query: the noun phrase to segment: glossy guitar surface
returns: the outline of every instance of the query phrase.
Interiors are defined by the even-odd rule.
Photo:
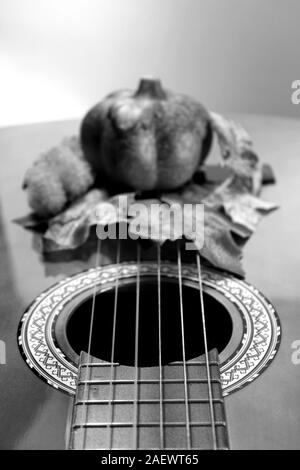
[[[278,313],[282,331],[281,344],[278,351],[275,343],[274,350],[276,354],[269,366],[246,386],[224,396],[231,449],[299,449],[300,418],[299,403],[300,367],[292,359],[294,351],[292,344],[300,338],[299,295],[300,276],[298,268],[300,253],[297,247],[299,232],[297,189],[300,170],[298,151],[300,144],[300,125],[299,121],[244,116],[239,119],[252,135],[257,151],[263,162],[271,164],[277,179],[277,184],[264,190],[263,197],[276,202],[282,207],[263,222],[245,249],[244,264],[248,282],[261,292],[264,300],[268,297]],[[64,449],[66,444],[66,425],[70,408],[70,396],[48,384],[32,372],[19,352],[17,339],[19,323],[25,310],[41,293],[65,278],[95,267],[95,254],[93,250],[61,256],[55,256],[45,261],[41,259],[37,245],[39,237],[11,222],[28,211],[21,184],[25,170],[37,155],[65,135],[77,132],[77,122],[65,122],[6,129],[1,131],[0,142],[2,163],[0,179],[1,197],[0,243],[1,251],[0,303],[1,309],[0,338],[6,344],[6,364],[0,364],[1,385],[0,390],[0,421],[1,447],[5,449]],[[102,252],[101,266],[115,264],[115,249],[107,246]],[[123,261],[129,264],[136,261],[129,250]]]

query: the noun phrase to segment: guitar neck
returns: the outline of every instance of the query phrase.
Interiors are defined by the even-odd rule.
[[[185,363],[176,362],[160,367],[139,367],[125,366],[102,361],[90,356],[86,353],[81,353],[76,394],[74,399],[69,444],[69,449],[170,449],[229,449],[225,408],[221,384],[218,357],[216,350],[210,352],[206,361],[205,355]]]

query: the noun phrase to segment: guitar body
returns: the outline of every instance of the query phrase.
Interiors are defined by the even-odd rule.
[[[263,222],[244,250],[244,265],[247,276],[246,282],[258,289],[267,308],[269,299],[277,313],[281,324],[271,306],[275,329],[273,341],[273,357],[268,360],[268,367],[261,367],[257,375],[250,376],[247,384],[224,393],[230,449],[299,449],[300,419],[299,395],[300,377],[300,364],[297,366],[296,341],[300,339],[300,299],[299,295],[300,275],[300,252],[298,248],[299,232],[299,202],[297,193],[300,164],[298,153],[300,145],[300,121],[244,116],[238,118],[253,137],[257,151],[263,161],[272,165],[278,183],[265,189],[263,197],[279,204],[281,208]],[[28,307],[41,294],[60,281],[89,269],[95,268],[96,260],[92,239],[84,251],[77,251],[71,254],[61,253],[44,261],[39,253],[39,236],[23,229],[12,221],[28,211],[21,184],[25,171],[37,154],[49,147],[66,135],[77,132],[77,122],[65,122],[3,129],[0,136],[1,160],[0,189],[1,193],[0,234],[1,265],[0,272],[0,339],[6,347],[0,363],[0,425],[1,449],[64,449],[66,445],[66,428],[70,419],[71,393],[55,388],[32,371],[20,353],[18,345],[21,318]],[[106,266],[116,262],[115,246],[107,244],[101,251],[101,266]],[[122,261],[130,266],[136,262],[134,249],[123,248]],[[251,360],[237,370],[241,380],[251,366]],[[269,335],[262,325],[255,325],[255,334],[264,337]],[[222,351],[220,357],[222,376],[225,380],[226,370],[222,370]],[[146,255],[148,266],[154,261],[150,255]],[[216,163],[215,156],[211,155],[211,163]],[[258,345],[257,356],[262,351]],[[41,361],[46,359],[41,354]]]

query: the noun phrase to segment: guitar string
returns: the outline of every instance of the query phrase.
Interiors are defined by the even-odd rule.
[[[108,449],[112,449],[112,443],[113,431],[112,426],[114,410],[114,400],[115,390],[113,385],[115,382],[115,375],[116,369],[114,364],[115,360],[115,347],[116,329],[117,309],[118,303],[119,281],[119,274],[120,254],[121,248],[120,243],[120,239],[118,239],[117,246],[117,257],[116,255],[117,273],[115,286],[114,305],[113,319],[112,340],[111,354],[110,377],[109,391],[108,416]]]
[[[140,301],[140,245],[137,241],[137,263],[136,286],[136,301],[135,324],[135,350],[134,365],[135,369],[134,388],[133,418],[133,449],[138,449],[138,404],[139,388],[138,384],[139,376],[139,369],[138,365],[139,355],[139,319],[140,311],[139,313]]]
[[[157,243],[157,275],[158,297],[158,331],[159,339],[158,337],[159,357],[159,405],[160,427],[160,448],[163,449],[164,447],[164,435],[163,412],[163,386],[162,382],[163,378],[162,359],[162,347],[161,324],[161,248],[159,243]]]
[[[135,340],[135,389],[134,412],[134,432],[133,436],[134,442],[134,448],[137,448],[138,402],[138,364],[139,310],[140,286],[140,247],[137,243],[137,275],[136,298],[136,317]],[[197,253],[197,262],[199,289],[201,308],[205,353],[209,396],[210,410],[214,448],[217,448],[216,430],[212,395],[212,391],[209,362],[208,354],[206,325],[204,309],[200,255]],[[180,303],[181,328],[183,363],[184,379],[186,418],[187,444],[189,450],[191,446],[190,425],[187,380],[187,372],[185,348],[182,285],[182,279],[181,256],[179,245],[177,242]],[[161,349],[161,314],[160,291],[160,255],[158,259],[159,319],[159,336],[160,390],[160,429],[161,447],[163,442],[162,393],[161,387],[162,385]],[[91,361],[91,347],[94,319],[97,287],[95,283],[93,290],[92,308],[89,332],[88,351],[88,363],[86,369],[86,377],[87,381],[91,369],[89,365]],[[117,307],[118,277],[117,277],[115,289],[114,319],[113,334],[113,339],[111,367],[114,371],[113,363],[114,355],[115,329],[116,313]],[[99,266],[100,244],[99,238],[97,242],[96,263],[96,268]],[[86,449],[86,436],[87,430],[85,427],[83,439],[83,449]],[[120,254],[118,243],[117,265],[119,264]],[[87,382],[84,388],[83,396],[85,397],[87,390]],[[85,419],[86,421],[88,407],[85,403]],[[112,384],[113,377],[112,374],[110,384]],[[110,399],[110,406],[113,400]]]
[[[83,399],[87,401],[89,400],[89,390],[88,395],[86,398],[88,380],[90,380],[91,367],[89,365],[91,362],[91,349],[93,329],[95,308],[96,300],[96,296],[97,284],[95,279],[93,290],[92,304],[90,324],[89,327],[88,350],[87,355],[86,378],[86,382],[84,386]],[[97,238],[97,245],[96,256],[95,269],[99,268],[100,260],[100,248],[101,244],[99,238]],[[83,434],[83,451],[86,447],[87,427],[85,427]],[[84,408],[84,415],[85,417],[84,422],[87,423],[88,411],[88,403],[85,403]]]
[[[177,253],[178,273],[180,305],[180,314],[181,328],[182,350],[183,373],[184,377],[184,388],[185,410],[186,432],[187,445],[188,451],[191,447],[191,442],[190,423],[188,394],[187,375],[186,355],[185,344],[184,318],[183,311],[183,304],[182,281],[182,274],[181,257],[181,253],[179,243],[177,240]]]
[[[217,445],[216,426],[215,419],[213,402],[212,385],[211,379],[209,359],[207,337],[206,322],[205,315],[203,294],[202,275],[200,256],[199,251],[196,255],[197,263],[198,276],[199,288],[200,302],[202,323],[205,354],[206,371],[207,375],[207,381],[209,397],[209,403],[211,423],[212,434],[213,442],[213,449],[217,451]]]

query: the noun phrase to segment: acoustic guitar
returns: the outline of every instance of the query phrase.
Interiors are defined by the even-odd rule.
[[[256,149],[262,160],[272,166],[278,182],[264,189],[264,197],[278,203],[282,207],[264,221],[245,248],[244,265],[248,279],[244,280],[205,265],[196,252],[185,252],[183,244],[177,243],[149,247],[132,240],[100,240],[94,235],[82,249],[54,254],[45,259],[39,252],[40,236],[11,222],[27,211],[26,201],[21,189],[23,174],[35,156],[65,135],[76,133],[78,123],[73,121],[25,126],[3,129],[0,134],[1,158],[1,191],[0,246],[1,250],[0,303],[1,308],[0,329],[1,350],[0,423],[1,447],[5,449],[152,449],[156,450],[243,449],[299,449],[300,422],[299,391],[300,382],[299,347],[300,334],[299,295],[298,203],[297,194],[299,169],[300,125],[298,121],[252,116],[238,116],[239,121],[252,133]],[[209,164],[216,164],[216,155],[211,155]]]

